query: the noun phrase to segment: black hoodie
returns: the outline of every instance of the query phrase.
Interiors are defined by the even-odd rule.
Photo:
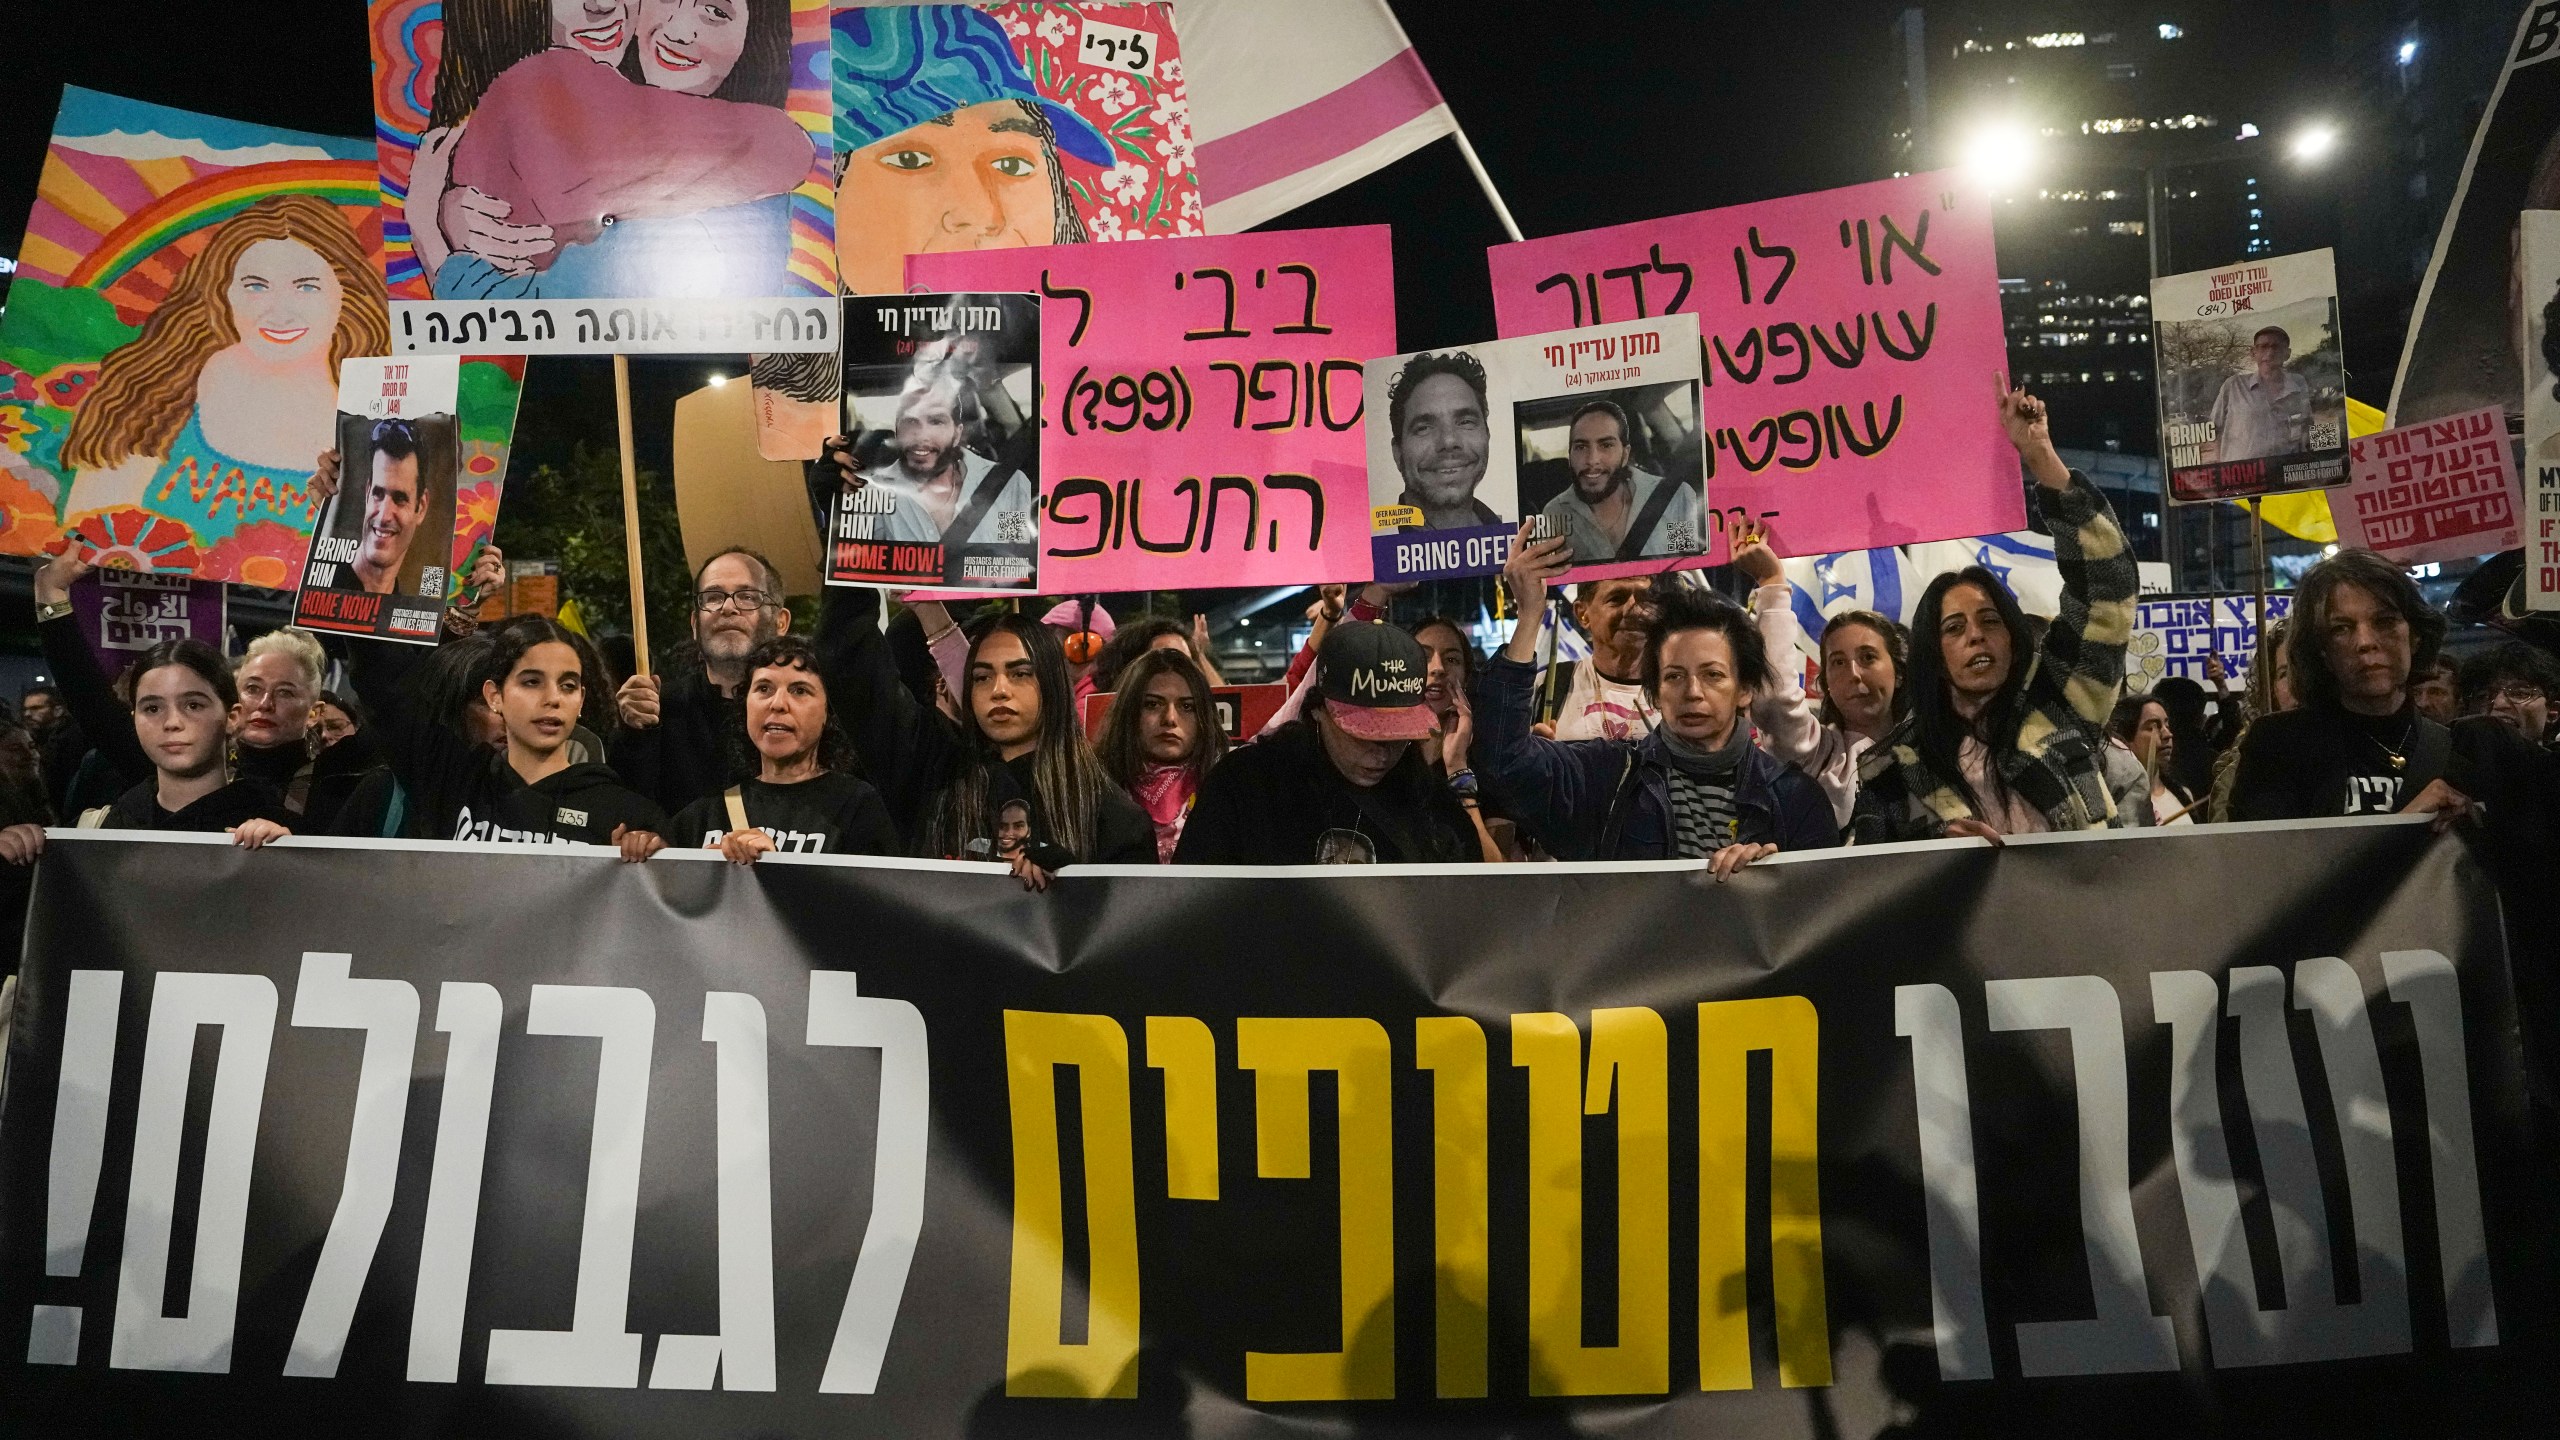
[[[1482,861],[1467,813],[1415,747],[1375,787],[1364,789],[1350,784],[1333,765],[1310,721],[1295,720],[1228,754],[1201,783],[1173,863],[1266,866],[1324,863],[1442,863]]]
[[[667,817],[655,803],[624,786],[607,765],[576,763],[528,785],[500,751],[494,752],[431,720],[411,691],[411,681],[431,651],[396,643],[361,641],[350,645],[350,673],[359,698],[373,717],[376,737],[428,834],[435,838],[526,843],[609,843],[616,826],[662,831]]]

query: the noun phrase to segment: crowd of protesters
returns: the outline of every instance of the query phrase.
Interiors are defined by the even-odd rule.
[[[1114,618],[1092,597],[1034,616],[995,606],[966,621],[922,599],[884,625],[879,590],[830,588],[812,636],[794,633],[779,571],[752,550],[724,550],[695,573],[691,634],[651,673],[614,677],[582,634],[537,615],[479,628],[457,607],[440,647],[262,634],[236,663],[192,640],[156,645],[111,682],[79,635],[66,595],[86,567],[56,558],[36,574],[37,627],[51,675],[0,730],[0,852],[17,905],[49,824],[225,833],[250,848],[290,833],[611,846],[636,864],[673,847],[713,850],[742,865],[774,851],[994,860],[1039,889],[1070,865],[1693,860],[1720,879],[1773,854],[1842,845],[2407,812],[2475,828],[2519,863],[2548,864],[2560,809],[2552,712],[2560,661],[2516,640],[2458,666],[2440,650],[2448,625],[2401,568],[2368,551],[2339,551],[2301,577],[2289,622],[2270,627],[2236,697],[2217,656],[2207,678],[2129,692],[2125,666],[2138,587],[2133,554],[2105,498],[2053,450],[2042,402],[2013,390],[1998,402],[2061,571],[2059,614],[2033,621],[1998,575],[1976,567],[1936,577],[1910,620],[1851,609],[1822,624],[1809,683],[1796,657],[1805,634],[1768,532],[1746,528],[1730,537],[1747,607],[1682,575],[1583,582],[1570,601],[1588,658],[1553,661],[1547,598],[1572,565],[1568,542],[1522,527],[1503,578],[1520,619],[1497,654],[1479,655],[1465,626],[1442,615],[1389,624],[1398,586],[1321,587],[1280,714],[1255,734],[1230,736],[1204,622]],[[814,499],[867,483],[840,442],[811,473]],[[484,547],[466,590],[493,588],[504,562]]]

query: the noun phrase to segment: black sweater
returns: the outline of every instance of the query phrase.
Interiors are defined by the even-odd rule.
[[[1298,719],[1228,754],[1202,782],[1173,861],[1178,864],[1277,866],[1322,863],[1440,863],[1480,861],[1483,857],[1464,809],[1414,748],[1377,786],[1363,790],[1341,776],[1309,722]]]
[[[655,803],[625,786],[607,765],[576,763],[530,784],[513,769],[503,751],[484,748],[432,720],[411,692],[412,680],[432,651],[401,644],[360,640],[348,646],[350,673],[356,692],[372,716],[376,738],[428,834],[439,839],[540,843],[608,844],[617,825],[663,832],[665,814]]]
[[[159,804],[156,777],[129,788],[110,808],[103,822],[104,828],[206,833],[222,833],[250,819],[265,819],[292,829],[297,819],[286,810],[282,796],[261,779],[242,777],[172,813]]]
[[[644,729],[623,728],[614,736],[609,759],[626,784],[671,813],[754,774],[753,768],[743,764],[729,737],[744,734],[744,688],[735,696],[724,696],[704,672],[698,660],[688,659],[661,677],[659,723]]]
[[[790,853],[897,855],[904,850],[878,791],[866,781],[831,772],[806,781],[776,785],[751,776],[737,783],[749,824],[766,832],[779,850]],[[662,833],[671,844],[681,847],[715,846],[732,828],[724,793],[711,793],[681,808]]]

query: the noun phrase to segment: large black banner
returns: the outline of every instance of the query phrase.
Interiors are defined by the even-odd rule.
[[[1894,847],[1757,866],[1722,885],[1684,866],[1070,874],[1047,896],[978,870],[769,857],[752,871],[669,855],[641,867],[544,847],[228,846],[62,835],[40,862],[0,1130],[0,1429],[12,1434],[348,1433],[474,1436],[2089,1435],[2548,1434],[2550,1197],[2534,1191],[2500,907],[2463,845],[2407,823],[2327,823],[1972,847]]]

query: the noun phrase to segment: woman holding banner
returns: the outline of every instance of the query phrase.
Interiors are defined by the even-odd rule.
[[[2103,766],[2102,737],[2120,688],[2139,581],[2134,556],[2103,495],[2085,477],[2063,465],[2051,442],[2045,403],[2004,387],[1999,402],[2003,426],[2029,472],[2064,581],[2060,612],[2038,645],[2015,598],[2001,581],[1979,566],[1938,577],[1923,593],[1912,624],[1911,714],[1863,758],[1851,836],[1865,842],[1970,836],[1998,843],[2004,834],[2108,828],[2117,812]]]
[[[623,785],[608,766],[576,758],[574,734],[582,725],[609,734],[614,710],[603,669],[584,637],[539,614],[513,618],[487,635],[488,649],[475,686],[479,704],[495,714],[504,735],[495,751],[459,727],[435,723],[428,687],[437,650],[360,638],[350,644],[350,672],[358,698],[375,720],[374,729],[410,806],[426,818],[428,835],[457,841],[615,844],[626,830],[664,830],[665,815],[654,803]],[[504,563],[491,545],[474,568],[473,587]]]
[[[748,656],[743,735],[733,735],[757,755],[756,775],[680,809],[665,831],[677,845],[718,849],[732,864],[752,864],[765,853],[897,855],[903,851],[879,791],[850,771],[857,768],[849,739],[831,715],[816,648],[801,636],[781,635]],[[626,832],[620,842],[626,860],[645,860],[670,842],[655,831],[637,829]]]

